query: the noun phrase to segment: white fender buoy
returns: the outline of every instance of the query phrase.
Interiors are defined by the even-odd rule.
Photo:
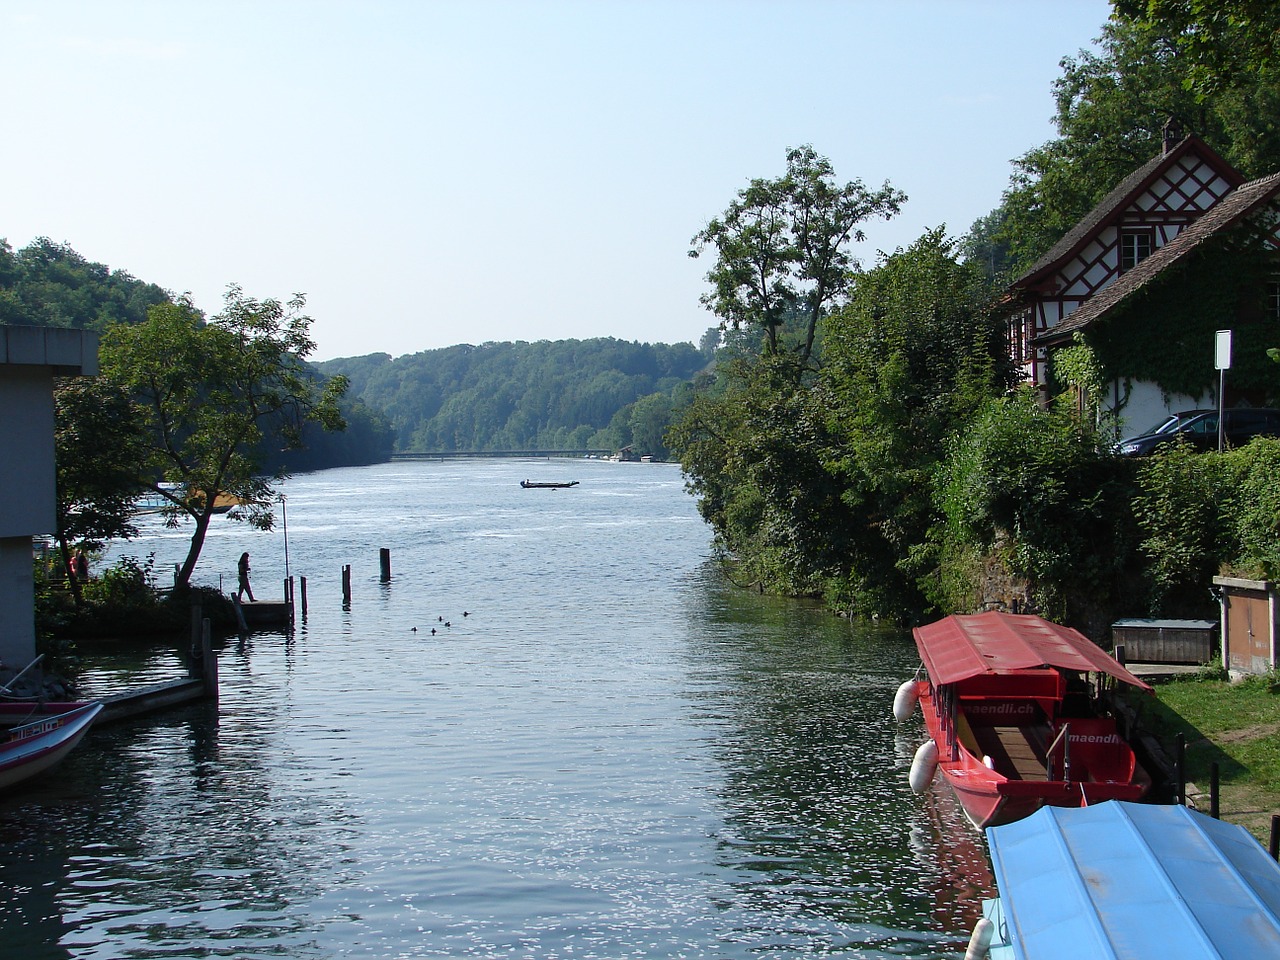
[[[937,758],[938,754],[937,747],[933,739],[928,739],[916,750],[909,773],[908,782],[913,792],[918,794],[924,790],[933,779],[938,762]]]
[[[902,722],[908,719],[914,710],[919,698],[917,682],[909,679],[900,685],[895,695],[893,703],[893,713],[896,720]]]
[[[995,770],[995,763],[992,757],[984,754],[982,761],[983,765],[989,769]]]
[[[988,917],[983,917],[976,922],[963,960],[985,960],[989,954],[989,948],[993,938],[994,930],[994,924]]]

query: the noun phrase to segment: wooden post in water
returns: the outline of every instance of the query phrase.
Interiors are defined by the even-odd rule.
[[[351,602],[351,569],[350,565],[344,565],[342,569],[342,594],[344,606],[349,606]]]
[[[190,643],[188,677],[194,678],[202,675],[203,667],[199,660],[202,654],[203,617],[201,604],[193,603],[190,608]]]
[[[391,569],[390,550],[387,548],[380,548],[380,578],[381,582],[389,582],[391,578]]]
[[[285,580],[285,597],[287,605],[288,618],[291,624],[294,618],[294,611],[295,607],[294,600],[294,577],[288,576]]]
[[[202,622],[200,651],[202,666],[202,676],[205,694],[216,702],[218,699],[219,691],[217,662],[211,645],[211,621],[205,617]]]
[[[300,593],[301,611],[304,619],[307,613],[307,578],[304,576],[299,577],[300,589]]]

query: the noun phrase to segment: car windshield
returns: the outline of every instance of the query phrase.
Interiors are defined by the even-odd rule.
[[[1150,428],[1136,435],[1139,436],[1146,436],[1160,434],[1168,432],[1179,425],[1184,419],[1179,415],[1168,415],[1162,420]]]

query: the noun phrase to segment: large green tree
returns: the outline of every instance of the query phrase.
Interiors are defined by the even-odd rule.
[[[886,183],[879,190],[868,190],[859,179],[839,185],[830,162],[807,145],[787,150],[787,173],[774,179],[753,179],[727,208],[694,236],[689,256],[698,257],[709,247],[715,249],[716,261],[706,275],[712,289],[700,299],[726,326],[760,329],[767,354],[779,355],[782,344],[779,331],[790,314],[799,314],[803,331],[793,350],[801,370],[809,365],[819,321],[847,297],[858,265],[847,248],[865,237],[860,224],[877,216],[887,219],[897,213],[906,196]]]
[[[99,378],[81,377],[59,380],[54,392],[57,507],[57,538],[64,569],[69,569],[73,547],[96,549],[108,540],[131,537],[136,531],[133,521],[140,485],[135,466],[146,457],[142,435],[130,398],[110,381]],[[70,582],[76,604],[81,604],[81,585],[74,576]]]
[[[1009,187],[996,211],[974,223],[963,252],[996,278],[1018,273],[1029,266],[1130,173],[1161,152],[1165,127],[1172,119],[1184,133],[1195,133],[1250,178],[1280,171],[1280,130],[1273,120],[1280,112],[1280,86],[1256,73],[1241,73],[1206,97],[1194,88],[1195,62],[1184,50],[1184,37],[1172,26],[1144,19],[1133,20],[1118,16],[1104,26],[1095,48],[1062,60],[1062,74],[1054,84],[1056,138],[1027,151],[1015,164]]]
[[[1189,62],[1187,86],[1206,99],[1227,88],[1255,80],[1273,84],[1280,78],[1280,6],[1273,0],[1112,0],[1116,20],[1126,20],[1169,33]]]
[[[270,529],[274,521],[275,483],[284,475],[262,473],[262,445],[268,431],[285,446],[298,445],[303,424],[312,419],[333,430],[343,427],[336,404],[347,388],[344,377],[321,382],[302,362],[316,348],[309,335],[311,320],[301,312],[306,301],[298,295],[287,303],[249,298],[237,286],[229,287],[221,314],[207,322],[188,300],[152,307],[144,324],[112,326],[102,340],[101,359],[102,374],[130,395],[145,438],[145,453],[135,464],[139,482],[168,501],[167,518],[174,525],[184,516],[195,522],[188,554],[175,576],[175,586],[186,587],[197,564],[219,494],[232,496],[242,505],[235,513],[261,529]]]

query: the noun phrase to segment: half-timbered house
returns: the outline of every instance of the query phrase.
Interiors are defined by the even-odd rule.
[[[1280,174],[1245,184],[1243,176],[1198,137],[1178,138],[1167,131],[1163,151],[1124,180],[1049,251],[1010,286],[1007,297],[1009,351],[1024,380],[1047,390],[1053,350],[1072,343],[1075,334],[1093,334],[1110,322],[1113,344],[1119,333],[1130,356],[1143,342],[1181,348],[1184,334],[1198,370],[1203,352],[1203,376],[1146,380],[1138,363],[1114,378],[1104,402],[1129,427],[1142,427],[1168,412],[1215,404],[1217,381],[1213,368],[1213,336],[1171,327],[1185,325],[1186,312],[1155,311],[1142,295],[1155,284],[1167,282],[1172,272],[1193,274],[1182,278],[1179,297],[1195,299],[1195,290],[1230,282],[1222,276],[1204,275],[1205,257],[1199,257],[1201,276],[1193,275],[1198,252],[1249,222],[1256,227],[1260,213],[1273,210],[1280,190]],[[1205,311],[1205,318],[1233,328],[1236,313],[1249,323],[1269,319],[1277,325],[1270,344],[1253,343],[1255,355],[1267,345],[1280,345],[1280,285],[1250,277],[1251,290],[1213,291],[1217,312]],[[1274,220],[1261,233],[1274,242]],[[1114,375],[1120,365],[1103,358]],[[1275,315],[1271,318],[1254,316],[1260,309]],[[1257,249],[1256,230],[1249,242]]]

